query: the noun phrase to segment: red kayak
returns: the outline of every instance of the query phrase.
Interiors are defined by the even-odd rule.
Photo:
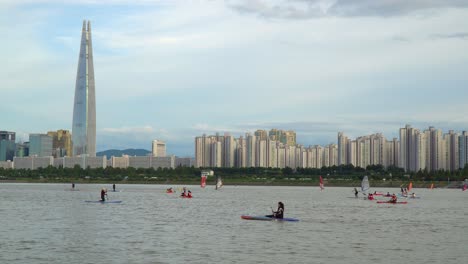
[[[406,204],[409,202],[405,201],[399,202],[383,201],[377,201],[377,203],[382,204],[382,203],[395,204]]]

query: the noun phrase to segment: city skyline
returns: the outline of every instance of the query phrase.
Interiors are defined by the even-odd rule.
[[[387,138],[381,133],[366,135],[361,135],[353,139],[342,132],[337,132],[337,141],[326,145],[304,145],[296,141],[296,132],[273,129],[269,130],[258,130],[253,133],[245,133],[237,138],[229,133],[197,136],[194,140],[196,167],[237,167],[306,168],[317,168],[344,165],[352,165],[356,167],[366,168],[372,165],[381,165],[385,168],[392,167],[398,167],[407,172],[425,171],[456,171],[465,167],[468,162],[468,132],[450,130],[446,132],[431,126],[423,130],[407,125],[399,129],[399,137]]]
[[[369,4],[368,0],[345,3],[323,1],[201,1],[194,3],[179,1],[133,1],[129,9],[126,1],[70,1],[65,4],[45,0],[34,4],[29,1],[1,1],[0,6],[0,33],[9,37],[2,45],[3,55],[8,63],[0,70],[0,77],[5,81],[0,88],[2,96],[0,123],[2,130],[17,132],[17,139],[27,141],[27,134],[42,133],[61,129],[72,130],[71,123],[73,95],[76,73],[76,56],[79,52],[77,26],[85,18],[93,21],[93,44],[97,91],[97,151],[113,148],[122,149],[131,147],[150,149],[152,140],[159,139],[167,143],[168,152],[181,156],[193,155],[193,138],[198,135],[229,132],[240,134],[262,128],[294,129],[304,145],[336,143],[336,132],[343,131],[350,137],[382,133],[389,138],[398,137],[398,129],[408,123],[419,128],[434,126],[444,131],[453,130],[460,132],[466,129],[468,118],[462,110],[468,97],[466,72],[468,55],[464,48],[468,42],[468,6],[458,1],[404,3],[396,0],[391,6],[380,3]]]

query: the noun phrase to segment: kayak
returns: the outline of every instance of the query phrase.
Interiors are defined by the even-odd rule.
[[[84,202],[89,203],[120,203],[123,202],[118,200],[108,201],[103,201],[99,200],[95,201],[90,201],[88,200]]]
[[[396,204],[405,204],[409,203],[407,201],[399,202],[382,201],[377,201],[377,203],[381,204],[381,203]]]
[[[241,218],[245,220],[252,220],[269,221],[288,221],[295,222],[299,221],[299,219],[291,218],[278,218],[263,216],[256,216],[242,215]]]

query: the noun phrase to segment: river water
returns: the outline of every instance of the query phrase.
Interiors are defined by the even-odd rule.
[[[468,191],[441,189],[413,189],[422,199],[408,199],[407,205],[378,204],[374,202],[355,198],[351,188],[327,188],[321,193],[318,187],[272,187],[226,186],[215,192],[213,185],[202,189],[198,186],[187,186],[193,191],[194,199],[180,199],[177,194],[166,194],[164,185],[117,185],[118,192],[109,192],[109,200],[123,200],[121,204],[84,203],[85,200],[98,200],[101,186],[111,189],[110,185],[83,184],[75,187],[81,191],[70,191],[71,185],[57,184],[25,184],[1,183],[0,188],[0,263],[347,263],[468,263]],[[300,218],[299,222],[270,222],[241,220],[241,214],[256,215],[269,214],[279,200],[285,204],[285,217]],[[382,191],[398,192],[398,189],[376,189]],[[172,186],[177,190],[181,186]]]

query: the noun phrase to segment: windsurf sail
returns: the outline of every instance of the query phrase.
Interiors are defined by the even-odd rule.
[[[465,191],[468,189],[468,179],[465,179],[462,190]]]
[[[430,189],[433,190],[434,186],[433,182],[430,186]]]
[[[408,186],[407,191],[410,192],[411,191],[413,186],[412,182],[410,182]]]
[[[321,191],[324,190],[324,185],[322,176],[320,176],[320,187]]]
[[[364,194],[368,189],[369,191],[370,186],[369,185],[368,176],[364,176],[364,177],[361,183],[361,190]]]
[[[201,188],[205,188],[206,184],[206,180],[207,176],[206,175],[202,175],[201,178]]]
[[[216,190],[220,189],[223,185],[223,183],[221,177],[218,176],[217,179],[216,187],[215,188]]]

